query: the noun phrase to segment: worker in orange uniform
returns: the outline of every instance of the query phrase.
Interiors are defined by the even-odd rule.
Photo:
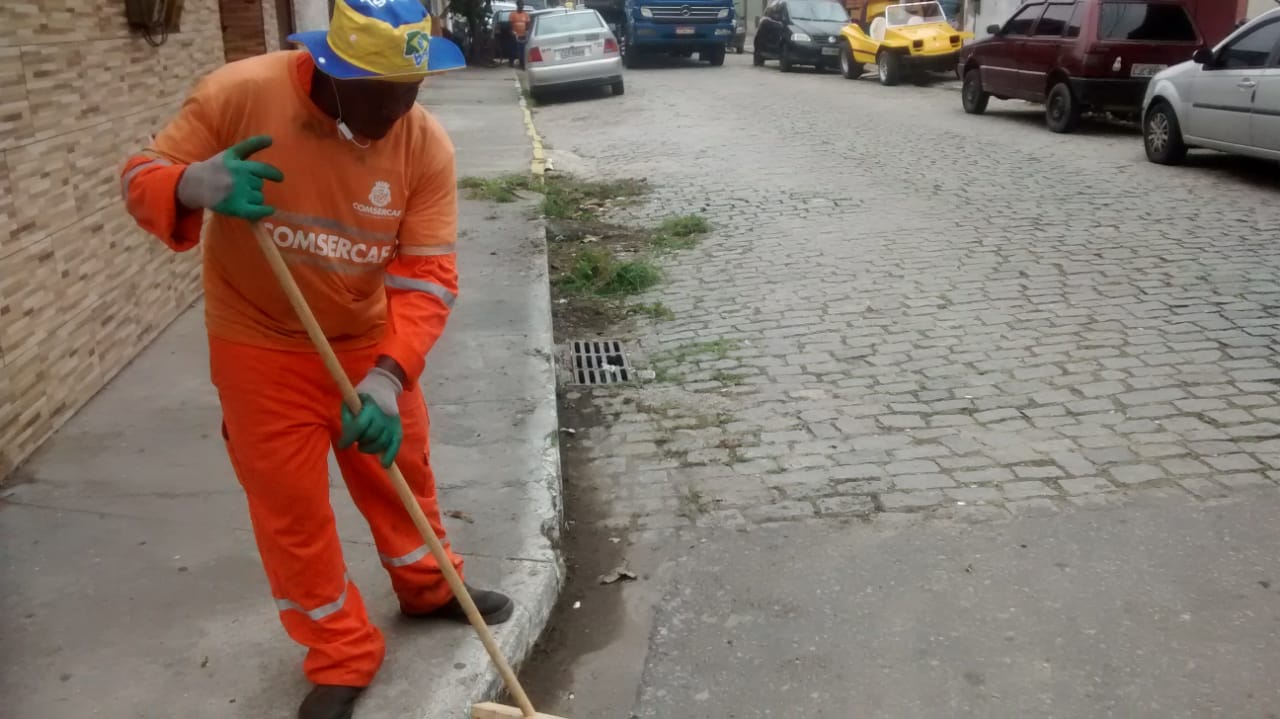
[[[525,66],[525,52],[530,16],[524,9],[523,0],[517,0],[516,10],[509,15],[509,22],[515,42],[515,58],[523,70]]]
[[[428,452],[428,416],[418,382],[428,352],[442,332],[458,290],[455,257],[457,210],[454,150],[442,126],[414,101],[426,73],[463,66],[457,46],[430,35],[430,20],[419,0],[337,0],[330,30],[293,35],[307,50],[272,53],[226,65],[201,80],[175,117],[146,151],[128,160],[121,178],[128,209],[140,225],[178,252],[193,249],[199,242],[204,210],[212,210],[202,255],[212,378],[221,402],[227,452],[244,491],[260,554],[281,620],[290,637],[308,648],[303,669],[315,686],[300,705],[300,719],[346,719],[381,665],[385,650],[382,634],[369,620],[360,593],[348,577],[328,495],[327,456],[332,446],[351,496],[369,524],[404,615],[466,619],[383,469],[396,461],[439,537],[445,539]],[[260,221],[286,260],[364,403],[358,414],[349,412],[255,242],[250,221]],[[500,592],[470,590],[488,623],[507,621],[515,605]],[[463,561],[449,550],[453,565],[461,571]]]

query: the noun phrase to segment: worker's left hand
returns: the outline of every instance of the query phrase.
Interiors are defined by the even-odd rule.
[[[375,366],[355,388],[363,406],[358,414],[353,414],[344,402],[341,409],[342,431],[338,444],[340,449],[345,449],[355,444],[361,453],[380,455],[380,461],[384,468],[391,466],[402,443],[403,435],[398,406],[398,398],[403,389],[401,382],[391,372]]]

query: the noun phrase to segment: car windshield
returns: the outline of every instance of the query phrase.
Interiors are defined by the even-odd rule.
[[[794,0],[788,3],[788,10],[792,20],[849,23],[849,18],[847,12],[843,6],[836,2],[827,0]]]
[[[567,33],[599,31],[604,27],[594,10],[586,12],[558,13],[539,16],[534,31],[539,35],[551,35]]]
[[[889,26],[898,26],[939,22],[946,22],[946,17],[940,5],[936,2],[923,2],[898,5],[893,5],[886,7],[886,21]]]
[[[1197,35],[1194,26],[1185,9],[1179,4],[1136,2],[1103,2],[1099,22],[1099,38],[1105,40],[1151,41],[1161,42],[1197,42]]]

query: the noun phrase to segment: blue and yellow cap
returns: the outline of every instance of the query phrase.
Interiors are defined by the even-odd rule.
[[[335,0],[333,17],[328,30],[295,33],[289,36],[290,41],[302,44],[311,55],[320,70],[337,79],[377,79],[415,81],[429,74],[465,68],[465,60],[460,49],[448,39],[431,36],[431,19],[420,0]]]

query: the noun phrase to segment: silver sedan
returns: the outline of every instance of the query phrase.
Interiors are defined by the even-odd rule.
[[[1190,60],[1158,73],[1149,84],[1144,102],[1143,121],[1144,141],[1148,158],[1155,163],[1174,164],[1183,161],[1189,147],[1200,147],[1280,161],[1280,8],[1264,14],[1236,31],[1214,49],[1202,49]]]
[[[623,68],[617,40],[598,13],[591,9],[559,9],[540,12],[534,17],[525,52],[525,63],[529,92],[538,101],[549,91],[575,88],[608,86],[616,96],[624,93]]]

